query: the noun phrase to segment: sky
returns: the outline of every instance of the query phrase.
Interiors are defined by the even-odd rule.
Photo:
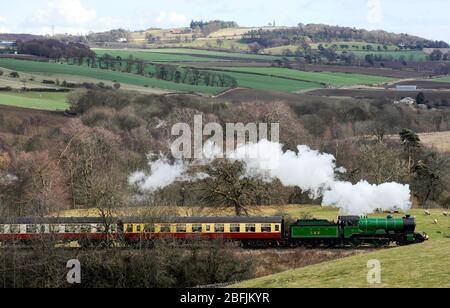
[[[56,33],[86,34],[91,31],[102,31],[117,28],[124,28],[130,30],[141,30],[153,27],[163,28],[185,26],[192,20],[224,20],[235,21],[242,26],[263,26],[275,20],[277,25],[292,26],[299,24],[318,23],[356,27],[372,30],[381,29],[393,32],[417,35],[430,39],[450,41],[450,1],[446,0],[285,0],[278,1],[270,0],[129,0],[125,1],[113,0],[16,0],[12,1],[0,0],[0,33],[18,33],[51,34],[53,24]]]

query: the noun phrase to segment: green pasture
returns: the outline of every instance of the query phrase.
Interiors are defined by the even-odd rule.
[[[248,68],[242,67],[235,67],[228,69],[223,67],[223,70],[227,70],[246,73],[258,74],[262,74],[270,76],[289,78],[316,83],[325,84],[333,86],[367,85],[383,83],[389,82],[393,80],[392,78],[377,76],[347,73],[329,72],[308,72],[290,69],[282,68],[249,67]]]
[[[109,81],[146,87],[153,88],[165,89],[173,91],[190,92],[196,92],[212,94],[220,92],[224,90],[224,88],[191,85],[187,84],[179,84],[154,78],[151,78],[134,74],[125,73],[118,71],[113,71],[101,69],[96,69],[85,66],[41,62],[17,60],[13,59],[0,59],[0,67],[2,67],[20,72],[33,73],[38,73],[50,75],[59,74],[79,76],[90,78],[95,78],[100,80]]]
[[[0,105],[5,105],[18,107],[25,108],[45,110],[58,111],[63,111],[69,108],[69,104],[67,102],[67,93],[60,93],[38,92],[25,92],[21,93],[13,92],[0,92]]]

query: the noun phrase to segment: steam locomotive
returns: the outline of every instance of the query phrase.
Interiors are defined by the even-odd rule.
[[[307,246],[305,247],[357,247],[367,245],[378,247],[385,247],[395,243],[399,246],[424,242],[428,239],[428,235],[415,232],[416,226],[415,219],[409,216],[398,218],[390,216],[386,218],[373,218],[354,216],[340,216],[336,222],[332,221],[312,219],[308,220],[302,219],[290,224],[281,217],[172,217],[155,219],[132,217],[126,217],[106,219],[98,218],[21,218],[9,220],[0,219],[0,244],[7,245],[13,242],[27,244],[44,239],[49,239],[60,242],[71,242],[76,241],[82,246],[99,244],[109,240],[121,241],[126,244],[149,243],[159,239],[168,239],[180,241],[221,239],[240,242],[244,247],[257,248]]]

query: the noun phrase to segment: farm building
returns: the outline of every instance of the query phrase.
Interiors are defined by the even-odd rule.
[[[396,90],[399,91],[415,91],[417,90],[417,86],[415,85],[396,85]]]
[[[416,100],[410,97],[405,97],[407,98],[404,98],[398,101],[394,101],[394,104],[400,104],[410,106],[412,106],[416,104]]]

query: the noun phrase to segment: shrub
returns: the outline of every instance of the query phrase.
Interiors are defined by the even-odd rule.
[[[10,73],[9,76],[13,78],[19,78],[20,76],[21,75],[17,72],[14,71]]]
[[[128,112],[122,112],[114,117],[113,122],[116,126],[117,126],[122,130],[130,131],[131,130],[140,126],[141,125],[141,121],[137,116],[133,114],[129,114]]]

